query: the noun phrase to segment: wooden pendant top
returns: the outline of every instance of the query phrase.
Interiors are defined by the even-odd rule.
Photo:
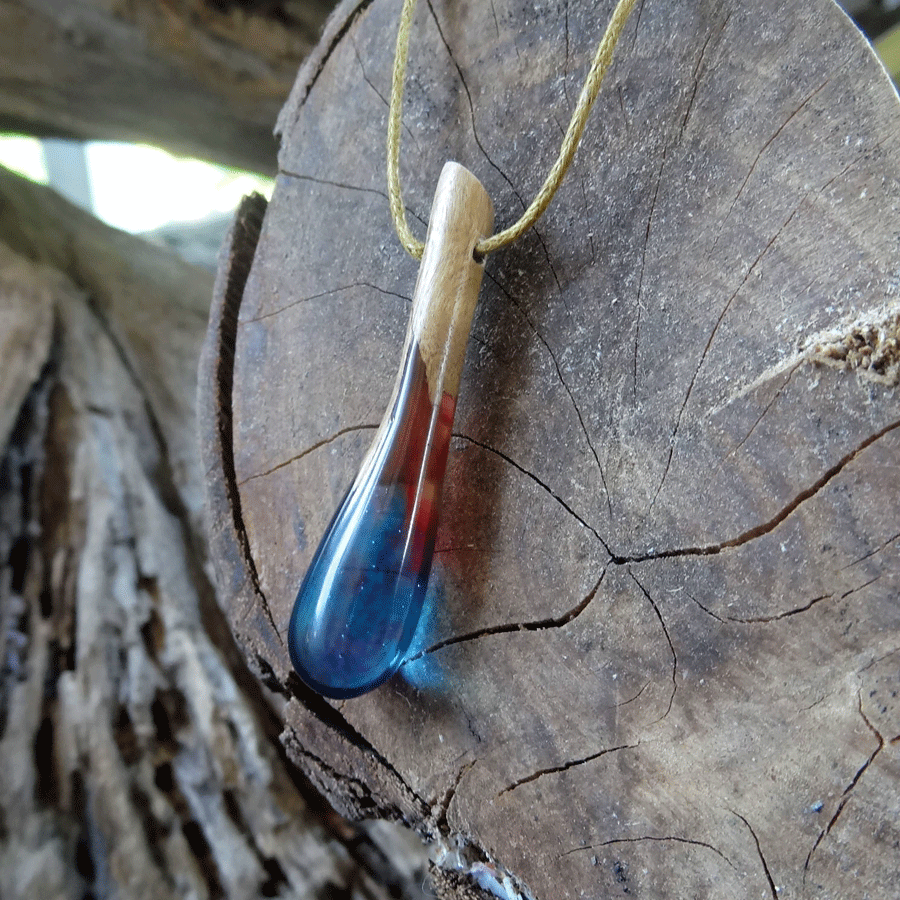
[[[479,241],[490,235],[495,215],[490,199],[477,177],[459,164],[447,162],[442,170],[431,211],[424,251],[415,288],[410,334],[417,343],[425,366],[431,402],[437,403],[444,392],[456,398],[472,319],[478,299],[484,264],[474,258],[474,248]]]

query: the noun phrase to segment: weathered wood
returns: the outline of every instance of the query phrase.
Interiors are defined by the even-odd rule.
[[[797,897],[897,896],[900,777],[898,542],[897,292],[900,167],[900,109],[893,88],[861,36],[832,3],[643,2],[628,25],[572,171],[535,233],[491,259],[462,382],[429,619],[419,635],[421,651],[390,684],[362,698],[331,704],[306,692],[291,674],[283,637],[297,586],[333,510],[351,480],[389,394],[417,270],[393,237],[384,187],[384,138],[397,0],[347,1],[298,79],[281,119],[281,174],[248,275],[231,296],[232,344],[217,349],[229,372],[226,434],[206,451],[210,488],[238,505],[214,504],[216,556],[234,590],[229,619],[247,655],[293,695],[285,711],[287,750],[341,809],[354,815],[399,815],[444,851],[445,868],[512,874],[512,885],[537,897]],[[423,226],[434,182],[445,159],[459,160],[486,184],[502,226],[517,218],[549,167],[611,3],[431,2],[419,9],[413,33],[402,158],[406,203]]]
[[[376,897],[420,898],[426,860],[375,831],[358,831],[335,816],[286,758],[278,742],[280,696],[267,694],[250,675],[234,644],[206,573],[206,546],[200,526],[200,475],[194,420],[197,355],[206,324],[212,276],[145,242],[106,227],[45,189],[0,171],[0,440],[0,817],[0,894],[5,900],[96,896],[130,898]]]
[[[271,130],[299,64],[315,42],[333,0],[303,0],[287,4],[210,2],[202,0],[114,3],[86,0],[60,3],[55,0],[1,0],[0,5],[0,129],[49,136],[149,142],[173,151],[262,172],[274,172],[276,146]]]

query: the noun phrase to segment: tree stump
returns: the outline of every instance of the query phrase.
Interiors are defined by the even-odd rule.
[[[898,396],[900,106],[886,75],[853,25],[833,3],[641,2],[627,26],[571,172],[537,229],[515,246],[490,257],[463,377],[428,608],[413,656],[390,683],[362,698],[331,703],[311,694],[290,672],[284,633],[300,580],[388,402],[417,271],[393,235],[384,185],[384,138],[398,0],[347,1],[338,8],[281,116],[281,174],[260,230],[251,228],[222,266],[201,381],[201,412],[215,556],[232,627],[258,674],[288,697],[283,738],[289,754],[341,810],[353,816],[401,817],[431,843],[447,884],[469,877],[512,897],[891,897],[900,894],[900,607],[897,602],[900,420]],[[402,170],[406,204],[423,231],[442,162],[454,158],[477,174],[494,200],[499,228],[516,219],[547,173],[612,3],[427,2],[416,12],[404,115]]]

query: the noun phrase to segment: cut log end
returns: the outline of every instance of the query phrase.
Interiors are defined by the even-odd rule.
[[[365,697],[332,704],[305,691],[290,673],[283,636],[302,573],[355,471],[388,400],[407,320],[415,267],[393,240],[381,171],[395,3],[343,3],[282,116],[281,176],[239,303],[231,396],[231,449],[240,514],[236,519],[212,456],[207,465],[215,521],[232,523],[213,553],[232,594],[228,616],[241,644],[287,691],[285,746],[321,790],[350,815],[399,816],[435,845],[461,848],[452,871],[484,872],[524,897],[606,897],[625,890],[643,897],[796,894],[838,899],[861,888],[887,896],[900,890],[891,849],[898,814],[892,748],[900,726],[884,680],[900,649],[896,593],[898,492],[893,474],[900,438],[894,398],[900,110],[894,90],[860,36],[832,3],[775,4],[750,12],[738,3],[642,4],[627,28],[571,173],[534,233],[489,261],[462,380],[429,607],[411,659],[391,682]],[[517,217],[558,151],[559,134],[609,8],[582,2],[536,12],[516,2],[468,5],[437,1],[420,9],[414,27],[402,166],[405,202],[423,226],[437,173],[446,159],[459,160],[483,180],[503,226]]]

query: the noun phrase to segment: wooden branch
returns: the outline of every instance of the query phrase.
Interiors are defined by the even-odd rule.
[[[332,3],[328,0],[281,4],[208,3],[197,0],[119,4],[115,8],[95,0],[61,4],[45,0],[27,4],[0,0],[0,129],[39,135],[149,142],[174,152],[216,160],[225,164],[268,173],[275,171],[276,144],[271,131],[301,60],[313,46]]]
[[[334,509],[350,482],[389,397],[417,271],[393,237],[384,185],[384,139],[396,3],[346,1],[297,81],[281,118],[283,176],[224,307],[231,328],[210,336],[207,353],[226,373],[201,401],[201,415],[228,424],[204,450],[223,588],[230,589],[229,618],[248,659],[291,694],[283,735],[289,753],[347,814],[400,816],[429,838],[451,882],[470,876],[534,898],[777,896],[832,898],[897,895],[898,747],[897,455],[900,450],[896,396],[900,117],[896,94],[862,37],[832,3],[642,3],[626,30],[573,169],[534,234],[490,259],[462,382],[429,606],[414,655],[391,682],[364,697],[331,703],[306,690],[291,672],[284,635],[297,587]],[[443,161],[456,159],[484,181],[502,225],[515,220],[545,176],[611,3],[433,2],[421,6],[414,26],[401,162],[405,201],[422,230]]]

